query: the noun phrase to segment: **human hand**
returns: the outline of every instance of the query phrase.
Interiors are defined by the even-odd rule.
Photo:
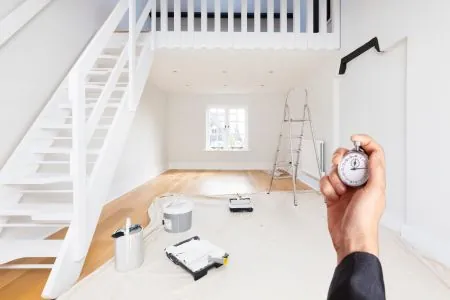
[[[324,176],[320,182],[321,191],[325,197],[327,206],[328,227],[337,255],[338,263],[348,255],[354,252],[366,252],[378,256],[378,232],[379,222],[385,207],[385,161],[383,149],[370,137],[366,135],[352,135],[352,141],[359,141],[362,147],[369,157],[369,175],[368,182],[363,187],[353,188],[347,186],[341,181],[337,172],[337,167],[339,163],[348,150],[341,147],[335,151],[332,161],[333,166],[328,176]]]

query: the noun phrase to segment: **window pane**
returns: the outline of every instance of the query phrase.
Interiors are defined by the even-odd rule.
[[[225,137],[225,110],[223,109],[211,108],[213,109],[209,109],[208,125],[207,132],[207,143],[206,148],[224,148],[226,144]]]
[[[245,110],[243,109],[239,109],[238,112],[238,120],[242,122],[245,121]]]
[[[229,142],[230,148],[243,148],[245,145],[245,128],[244,124],[240,124],[235,122],[230,122],[229,135]]]

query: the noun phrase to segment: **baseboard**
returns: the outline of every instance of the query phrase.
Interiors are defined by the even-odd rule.
[[[447,267],[450,267],[450,241],[447,236],[443,232],[442,236],[438,236],[435,232],[430,232],[419,229],[413,226],[403,225],[401,233],[402,238],[419,252],[419,254],[443,264]]]
[[[271,170],[273,163],[271,162],[222,162],[218,161],[204,162],[169,162],[169,169],[176,170]]]

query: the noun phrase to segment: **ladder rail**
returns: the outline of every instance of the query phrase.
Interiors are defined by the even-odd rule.
[[[320,165],[320,161],[319,154],[316,143],[316,137],[312,120],[312,116],[308,100],[308,90],[305,88],[305,102],[303,106],[303,117],[299,120],[292,119],[291,110],[289,103],[289,97],[292,91],[291,89],[288,93],[286,97],[282,122],[280,132],[278,139],[278,143],[275,155],[275,160],[273,166],[269,188],[267,193],[270,194],[272,190],[276,171],[278,166],[282,163],[279,159],[281,148],[281,144],[284,140],[284,124],[288,122],[289,130],[289,149],[291,174],[286,178],[292,178],[292,186],[294,206],[298,206],[297,195],[297,180],[299,171],[302,167],[302,156],[304,144],[305,127],[305,123],[309,123],[310,131],[313,144],[315,159],[317,164],[319,179],[322,177],[322,169]],[[293,134],[293,124],[297,124],[301,123],[300,136]],[[294,147],[294,139],[299,139],[299,142],[297,148]]]
[[[272,171],[271,178],[268,191],[267,194],[270,194],[272,190],[275,173],[277,167],[277,163],[280,150],[280,148],[283,137],[282,132],[283,134],[284,127],[287,111],[287,105],[289,96],[289,92],[286,96],[285,100],[283,116],[283,119],[281,123],[280,134],[278,137],[278,142],[273,166]]]
[[[294,160],[294,156],[292,134],[292,124],[290,110],[289,106],[287,106],[289,114],[289,136],[290,136],[289,140],[290,152],[291,161],[293,164]],[[292,168],[291,173],[292,171],[292,178],[293,192],[294,206],[297,206],[298,204],[296,194],[296,176],[293,175],[297,173],[297,165],[293,165]],[[297,160],[298,158],[298,152],[297,154]]]

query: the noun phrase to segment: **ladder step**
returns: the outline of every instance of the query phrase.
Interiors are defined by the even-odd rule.
[[[3,249],[0,253],[0,265],[16,259],[30,257],[55,257],[58,255],[61,246],[63,242],[62,240],[0,240],[0,249]]]
[[[293,139],[301,139],[304,138],[300,135],[296,135],[288,136],[281,135],[283,138],[288,139],[292,138]]]
[[[284,122],[299,123],[305,122],[309,122],[311,120],[307,119],[289,119],[291,120],[287,119],[287,121],[285,118]]]
[[[10,264],[6,265],[0,265],[0,269],[6,270],[11,269],[51,269],[53,268],[53,264]]]
[[[274,180],[285,179],[292,179],[292,178],[291,174],[290,176],[277,176],[279,177],[275,176],[274,177],[273,176]]]
[[[288,167],[294,166],[298,166],[298,164],[293,164],[290,162],[286,162],[280,161],[276,163],[276,166],[290,166]]]

